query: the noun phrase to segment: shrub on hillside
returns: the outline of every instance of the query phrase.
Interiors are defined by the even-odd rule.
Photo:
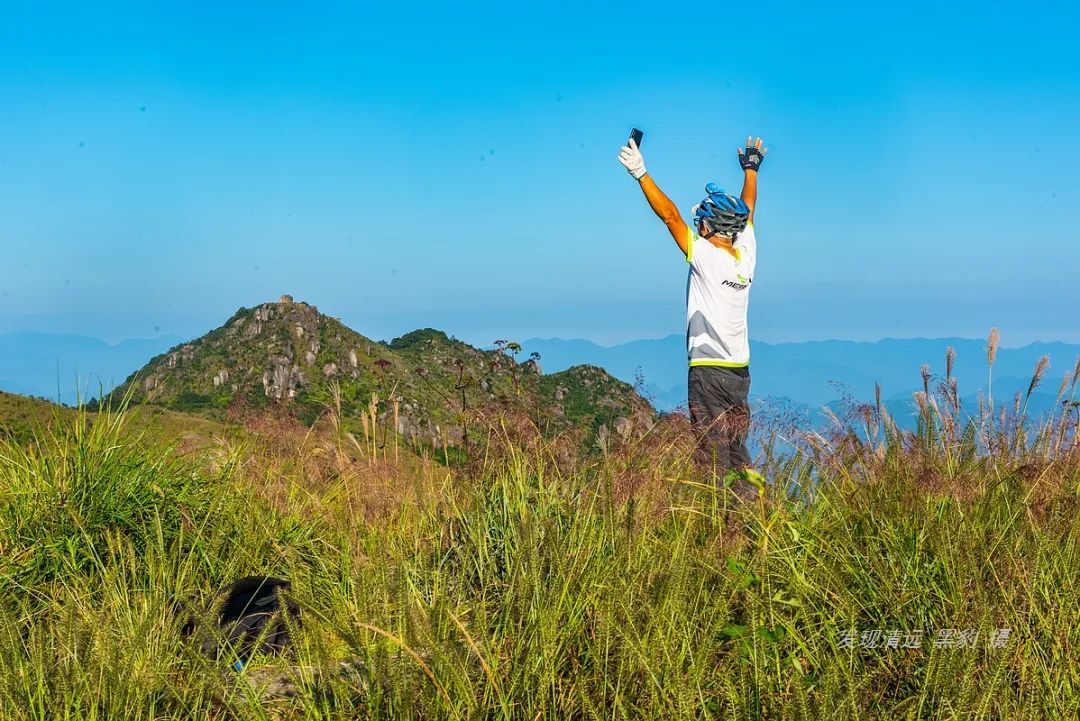
[[[142,552],[152,539],[166,546],[180,533],[182,526],[198,524],[209,514],[213,497],[209,480],[165,449],[153,450],[132,441],[123,414],[101,414],[93,418],[82,411],[73,424],[57,424],[41,433],[34,446],[21,446],[11,440],[0,441],[0,541],[5,569],[0,578],[24,586],[45,582],[76,572],[84,572],[106,563],[110,542],[121,541]]]

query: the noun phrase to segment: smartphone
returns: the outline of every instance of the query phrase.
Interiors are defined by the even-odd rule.
[[[630,139],[633,140],[636,147],[640,148],[643,136],[643,132],[637,128],[633,128],[630,134]]]

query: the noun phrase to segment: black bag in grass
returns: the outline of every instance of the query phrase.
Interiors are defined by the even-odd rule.
[[[254,653],[259,652],[275,655],[282,655],[291,646],[290,627],[298,627],[300,620],[299,607],[287,596],[291,583],[284,579],[268,576],[248,576],[218,591],[208,614],[191,614],[181,630],[185,638],[197,634],[202,652],[216,659],[230,650],[236,670],[240,670]]]

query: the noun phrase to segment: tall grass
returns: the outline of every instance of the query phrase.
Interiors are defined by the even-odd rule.
[[[265,433],[247,445],[221,443],[196,457],[139,441],[120,410],[41,430],[33,445],[0,444],[0,717],[16,719],[365,718],[730,718],[779,719],[1065,718],[1080,715],[1080,528],[1076,515],[1080,478],[1074,379],[1062,385],[1060,412],[1035,422],[1018,402],[972,412],[960,407],[949,360],[943,378],[926,373],[915,432],[902,431],[879,403],[851,406],[830,432],[789,437],[797,452],[766,455],[760,470],[771,482],[757,502],[735,505],[724,490],[700,482],[686,460],[693,441],[684,420],[672,416],[630,437],[611,439],[598,458],[568,459],[562,450],[523,436],[520,418],[488,417],[482,459],[465,473],[414,459],[372,461],[334,435]],[[172,609],[177,599],[206,600],[218,585],[260,571],[289,577],[305,615],[292,658],[257,658],[239,673],[203,657],[182,640]],[[873,631],[925,632],[912,648],[870,648],[849,640]],[[941,629],[976,629],[975,645],[947,648],[934,642]],[[1001,627],[1011,632],[999,649],[984,641]],[[268,682],[290,694],[263,693]]]

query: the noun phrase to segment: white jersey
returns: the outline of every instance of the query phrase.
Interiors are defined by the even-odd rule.
[[[733,246],[737,257],[722,248],[718,248],[689,228],[686,259],[690,266],[687,284],[687,341],[689,364],[695,366],[745,367],[749,365],[749,350],[747,324],[748,299],[756,262],[756,240],[753,226],[749,225],[739,233]]]

